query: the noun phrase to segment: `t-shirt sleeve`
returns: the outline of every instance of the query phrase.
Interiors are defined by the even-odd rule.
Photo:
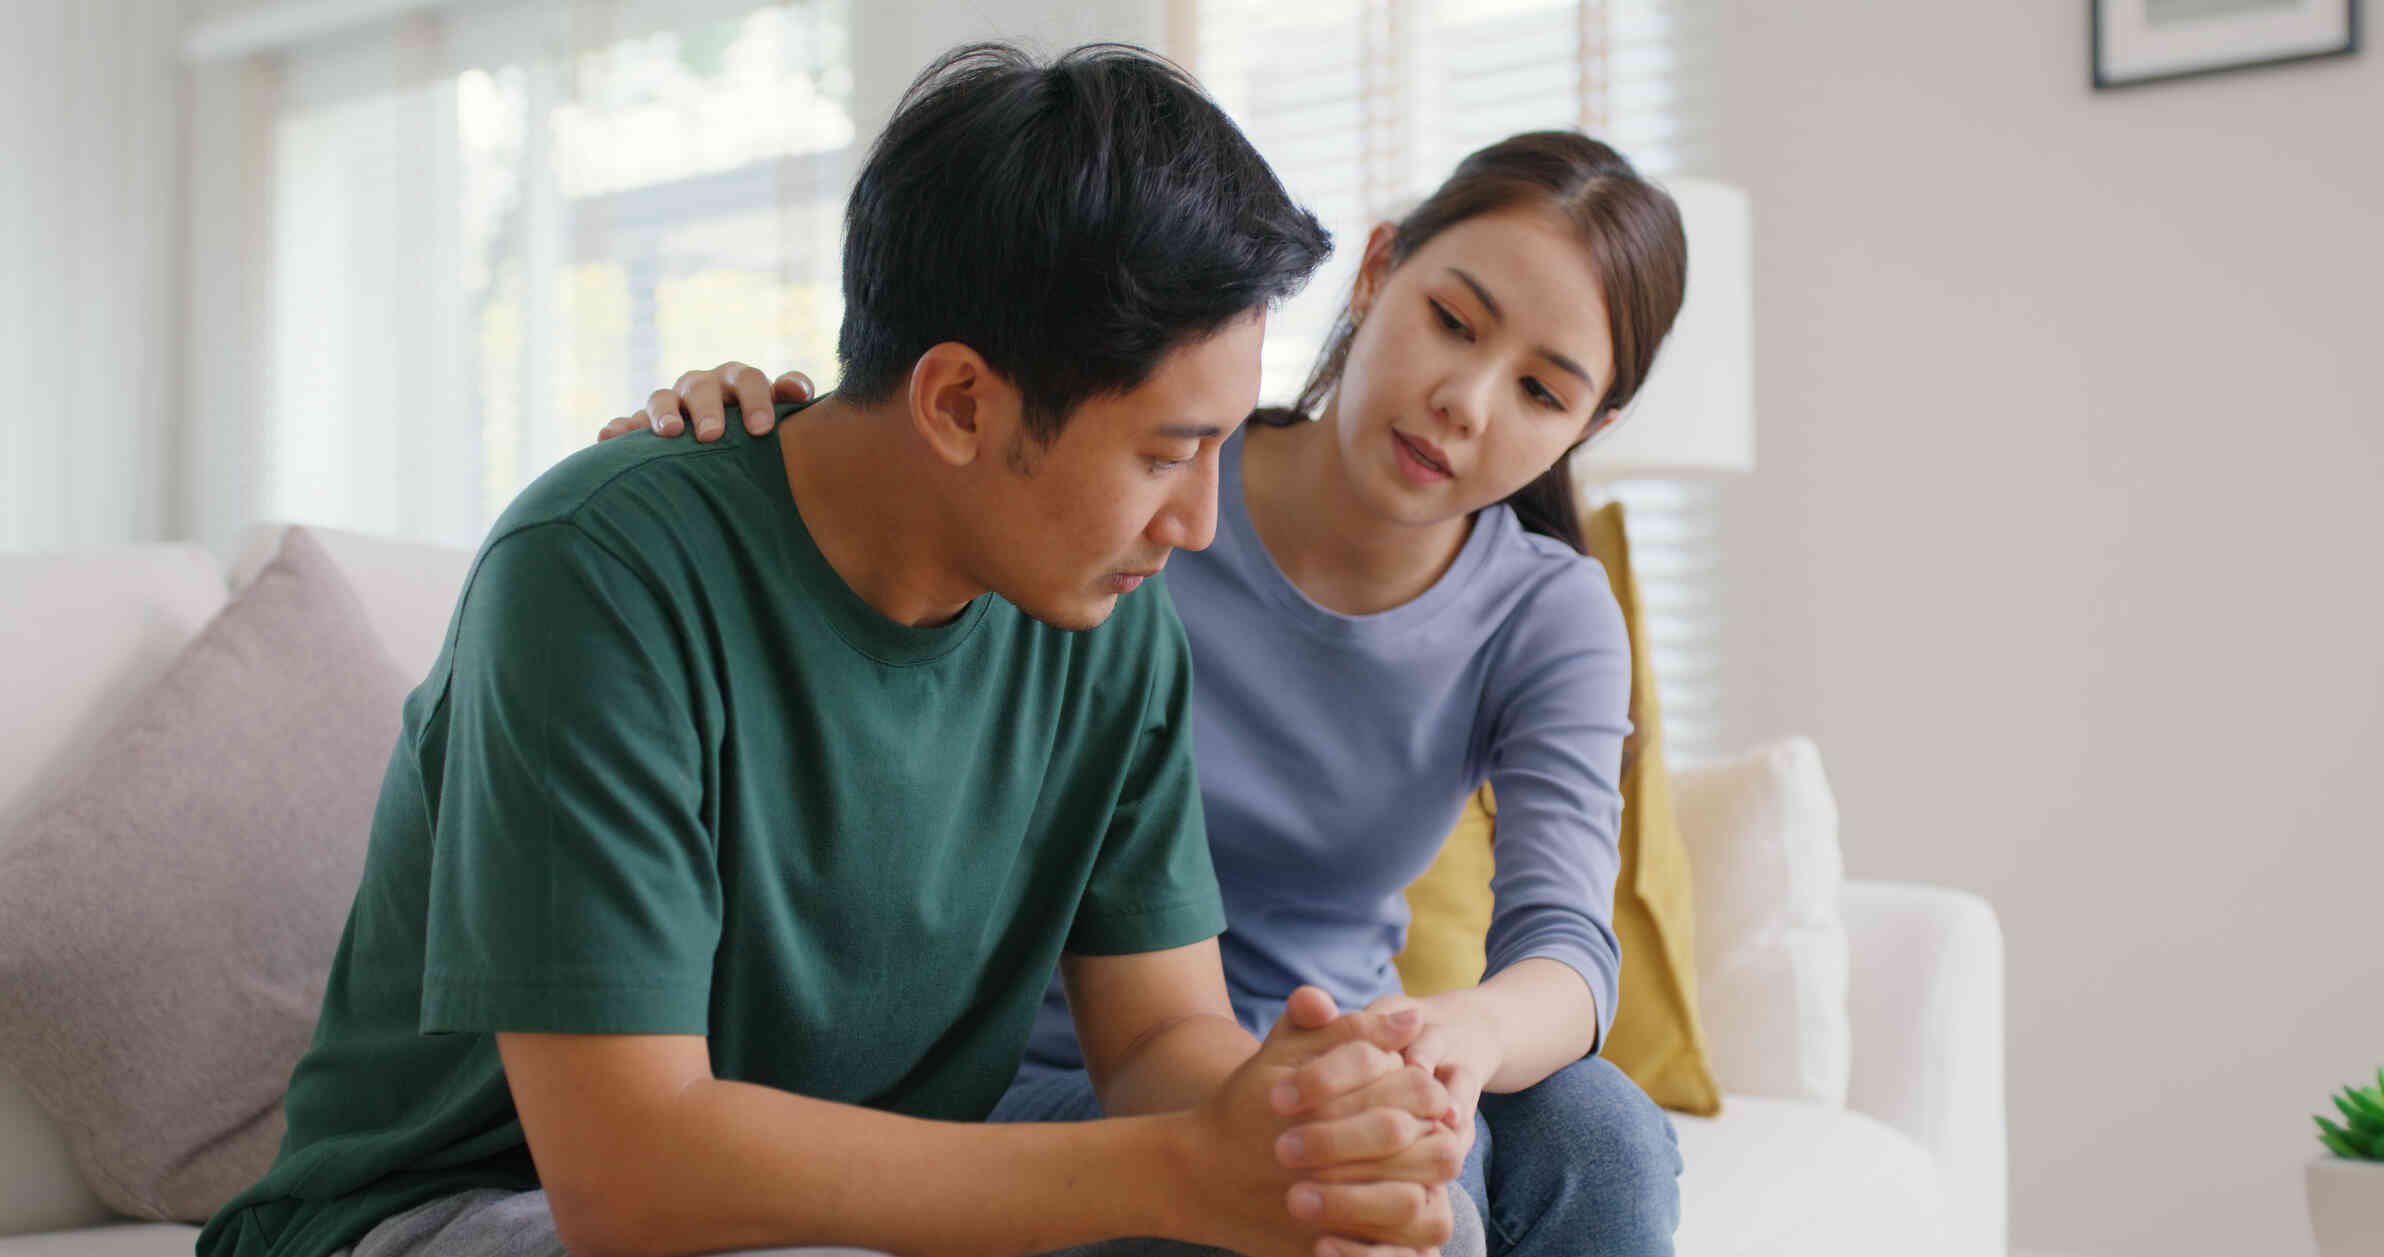
[[[711,972],[721,926],[721,897],[714,847],[705,818],[705,758],[682,627],[650,583],[566,521],[534,525],[493,542],[475,569],[458,613],[445,698],[443,755],[437,756],[433,840],[420,1029],[424,1032],[705,1033]]]
[[[1611,915],[1619,862],[1622,745],[1630,730],[1631,661],[1625,621],[1599,566],[1584,560],[1542,589],[1519,615],[1491,675],[1488,775],[1496,800],[1494,911],[1486,943],[1486,976],[1530,957],[1549,957],[1573,967],[1596,997],[1601,1045],[1616,1011],[1620,955]]]
[[[1066,951],[1086,955],[1130,954],[1185,946],[1223,933],[1226,920],[1209,850],[1194,763],[1190,656],[1183,630],[1160,586],[1144,592],[1162,599],[1155,625],[1146,633],[1149,679],[1123,787],[1065,945]]]

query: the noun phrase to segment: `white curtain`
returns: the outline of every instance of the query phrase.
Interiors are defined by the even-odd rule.
[[[176,53],[184,7],[175,0],[11,0],[0,42],[15,81],[0,112],[0,148],[8,175],[0,197],[0,378],[9,384],[0,415],[0,549],[40,549],[156,539],[171,528],[174,449],[176,264],[180,220],[177,146],[180,81]]]
[[[192,192],[191,530],[218,544],[261,517],[470,545],[521,486],[677,370],[722,361],[833,363],[839,214],[855,140],[848,0],[653,4],[546,0],[498,6],[380,5],[324,31],[220,21],[194,35],[192,80],[201,146]]]

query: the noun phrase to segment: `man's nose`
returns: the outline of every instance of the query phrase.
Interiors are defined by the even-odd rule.
[[[1151,535],[1153,540],[1177,550],[1205,550],[1214,540],[1218,507],[1217,456],[1211,451],[1194,461],[1194,474],[1186,476],[1177,492],[1171,495],[1154,523]]]

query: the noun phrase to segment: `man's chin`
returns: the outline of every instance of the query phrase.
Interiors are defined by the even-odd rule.
[[[1013,604],[1031,619],[1053,628],[1071,632],[1087,631],[1103,625],[1114,612],[1118,599],[1115,594],[1101,594],[1071,600],[1065,605],[1037,605]]]

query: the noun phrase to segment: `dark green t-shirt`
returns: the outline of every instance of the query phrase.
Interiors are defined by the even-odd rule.
[[[494,1042],[495,1031],[705,1034],[717,1076],[926,1118],[982,1119],[1007,1086],[1060,951],[1111,955],[1189,945],[1224,929],[1192,768],[1188,658],[1181,628],[1159,582],[1121,599],[1109,625],[1088,633],[1048,628],[989,594],[939,628],[903,627],[874,612],[827,565],[801,522],[774,438],[748,438],[734,420],[715,446],[634,436],[579,452],[540,478],[504,513],[473,566],[438,662],[405,704],[403,730],[377,804],[363,878],[336,956],[316,1033],[287,1093],[288,1134],[271,1172],[212,1219],[197,1244],[204,1257],[321,1257],[412,1204],[475,1186],[537,1185]]]

